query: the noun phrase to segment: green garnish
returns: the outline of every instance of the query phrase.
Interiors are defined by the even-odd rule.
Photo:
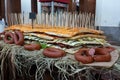
[[[42,50],[43,49],[44,49],[48,47],[47,44],[43,43],[41,43]]]

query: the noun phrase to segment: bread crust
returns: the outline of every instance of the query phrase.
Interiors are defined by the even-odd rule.
[[[15,25],[11,26],[7,28],[4,29],[7,30],[16,30],[16,29],[20,30],[24,32],[36,32],[45,33],[49,35],[53,35],[61,37],[73,37],[73,36],[87,33],[94,34],[98,35],[103,34],[103,31],[91,29],[85,28],[72,28],[66,27],[68,28],[64,27],[44,27],[46,26],[42,27],[37,25],[36,27],[36,24],[34,28],[33,28],[29,25]]]

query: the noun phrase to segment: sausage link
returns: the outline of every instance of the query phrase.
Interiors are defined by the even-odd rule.
[[[96,48],[95,50],[94,61],[99,62],[107,62],[111,61],[111,59],[110,50],[105,47],[100,47],[102,48]]]
[[[15,31],[14,34],[14,41],[16,45],[23,45],[24,43],[24,36],[22,32],[20,31]]]
[[[83,48],[81,49],[77,52],[74,54],[75,59],[78,61],[83,63],[84,64],[92,63],[94,61],[93,58],[89,53],[89,49],[87,48]]]
[[[36,50],[40,50],[41,47],[40,44],[31,43],[33,44],[28,44],[24,45],[24,49],[27,50],[32,51]]]
[[[95,55],[94,57],[94,61],[99,62],[107,62],[111,61],[111,55],[108,53],[104,55]]]
[[[4,38],[4,42],[8,44],[13,44],[14,42],[14,37],[13,39],[14,36],[12,32],[6,32]]]
[[[44,55],[50,58],[57,58],[62,57],[66,55],[65,51],[62,50],[57,48],[51,48],[53,47],[44,49],[43,54]]]

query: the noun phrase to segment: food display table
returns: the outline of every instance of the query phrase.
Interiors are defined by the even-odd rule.
[[[87,65],[82,65],[81,63],[77,62],[73,59],[68,56],[62,58],[52,59],[54,58],[49,58],[45,57],[42,53],[43,50],[35,51],[31,51],[23,50],[25,49],[21,46],[17,46],[13,44],[5,44],[1,39],[0,44],[0,66],[1,70],[0,71],[0,75],[1,79],[0,80],[120,80],[120,58],[118,58],[116,62],[110,67],[95,66]],[[119,56],[120,52],[120,47],[116,46],[115,45],[116,50],[114,54],[114,51],[112,54],[114,55],[116,52]]]

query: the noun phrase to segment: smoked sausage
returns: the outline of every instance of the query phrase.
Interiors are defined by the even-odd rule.
[[[97,62],[107,62],[111,61],[111,57],[110,52],[112,50],[109,50],[105,47],[101,47],[103,48],[96,48],[95,50],[94,61]]]
[[[14,36],[12,32],[6,32],[4,38],[4,42],[8,44],[13,44],[14,42]]]
[[[92,63],[94,61],[93,58],[89,53],[89,49],[87,48],[81,48],[80,50],[76,52],[74,56],[76,60],[83,63],[84,64]]]
[[[32,51],[36,50],[40,50],[41,47],[40,44],[34,43],[30,44],[28,44],[24,45],[24,49],[27,50]]]
[[[24,36],[22,32],[20,31],[15,31],[14,34],[14,41],[16,45],[23,45],[24,43]]]
[[[51,47],[52,48],[48,48],[44,49],[43,54],[43,55],[48,57],[51,58],[57,58],[62,57],[66,55],[65,51],[64,51],[60,49]]]

